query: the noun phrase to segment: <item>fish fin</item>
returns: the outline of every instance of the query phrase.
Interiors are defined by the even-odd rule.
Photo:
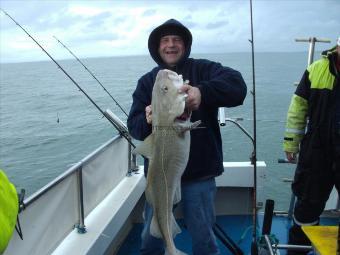
[[[154,137],[152,134],[148,136],[143,142],[136,146],[136,147],[133,151],[134,154],[139,154],[150,159],[152,158],[153,144]]]
[[[162,238],[162,236],[160,230],[159,225],[155,217],[156,216],[153,216],[151,221],[150,228],[150,234],[155,237],[158,238]]]
[[[194,123],[187,121],[189,122],[175,122],[174,124],[174,128],[178,133],[182,133],[196,128],[201,124],[201,120],[200,120],[193,122]]]
[[[175,191],[173,204],[176,204],[180,202],[181,200],[181,185],[178,185],[177,189]]]
[[[174,239],[176,235],[180,233],[181,233],[181,229],[177,223],[173,214],[172,215],[171,219],[172,217],[172,231],[173,237]]]
[[[201,123],[201,120],[197,120],[199,121],[196,121],[192,123],[191,124],[190,129],[194,129],[198,127]]]

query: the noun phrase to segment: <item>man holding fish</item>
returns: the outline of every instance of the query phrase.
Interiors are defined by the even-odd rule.
[[[136,140],[143,140],[142,144],[136,148],[136,153],[145,156],[144,170],[147,177],[146,200],[144,215],[145,223],[142,235],[142,243],[140,251],[142,255],[179,254],[184,254],[175,248],[173,239],[180,230],[172,214],[172,206],[181,201],[185,223],[192,238],[192,249],[194,255],[214,255],[220,253],[212,228],[215,223],[214,201],[216,190],[215,177],[221,175],[223,171],[222,141],[217,118],[218,107],[234,107],[242,104],[246,94],[246,85],[241,75],[238,71],[225,67],[218,63],[203,59],[195,59],[189,58],[192,41],[191,32],[177,20],[171,19],[156,28],[150,34],[148,44],[150,54],[158,66],[141,77],[133,94],[133,103],[129,114],[128,123],[129,132]]]

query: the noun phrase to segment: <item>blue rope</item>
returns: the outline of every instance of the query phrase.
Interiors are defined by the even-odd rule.
[[[253,229],[253,228],[252,224],[251,226],[247,227],[241,236],[240,241],[239,239],[238,244],[241,244],[245,238],[246,234],[251,230]],[[256,233],[258,237],[260,232],[258,226],[256,229]]]

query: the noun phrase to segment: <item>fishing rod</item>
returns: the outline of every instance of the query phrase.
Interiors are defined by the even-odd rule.
[[[97,78],[85,65],[70,49],[55,36],[53,36],[57,41],[59,43],[77,60],[85,69],[86,71],[90,73],[90,74],[99,84],[104,90],[111,98],[125,115],[128,117],[128,114],[126,112],[122,107],[113,97],[104,86]]]
[[[80,86],[63,68],[43,47],[21,26],[18,22],[5,11],[1,8],[0,9],[5,15],[6,15],[18,26],[39,46],[43,51],[60,69],[77,87],[103,115],[116,129],[119,133],[120,135],[124,137],[133,148],[135,148],[135,146],[132,142],[128,134],[127,130],[122,128],[120,125],[115,123],[108,111],[104,112],[92,99]]]
[[[252,78],[253,88],[251,93],[253,97],[253,140],[254,138],[253,144],[254,150],[253,148],[252,161],[254,167],[253,176],[254,183],[253,194],[253,229],[252,233],[251,254],[253,255],[257,255],[258,253],[257,238],[257,197],[256,191],[257,193],[257,147],[256,124],[256,99],[255,72],[254,49],[253,23],[253,13],[252,0],[249,1],[250,5],[250,11],[251,39],[249,40],[251,44],[252,56]]]

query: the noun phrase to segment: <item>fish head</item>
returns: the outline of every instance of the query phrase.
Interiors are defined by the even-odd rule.
[[[152,94],[152,115],[153,121],[162,121],[166,120],[169,122],[173,122],[177,119],[183,118],[186,112],[185,107],[185,102],[187,94],[179,90],[184,83],[183,80],[182,75],[178,75],[177,73],[167,69],[163,69],[158,72],[154,86]]]

